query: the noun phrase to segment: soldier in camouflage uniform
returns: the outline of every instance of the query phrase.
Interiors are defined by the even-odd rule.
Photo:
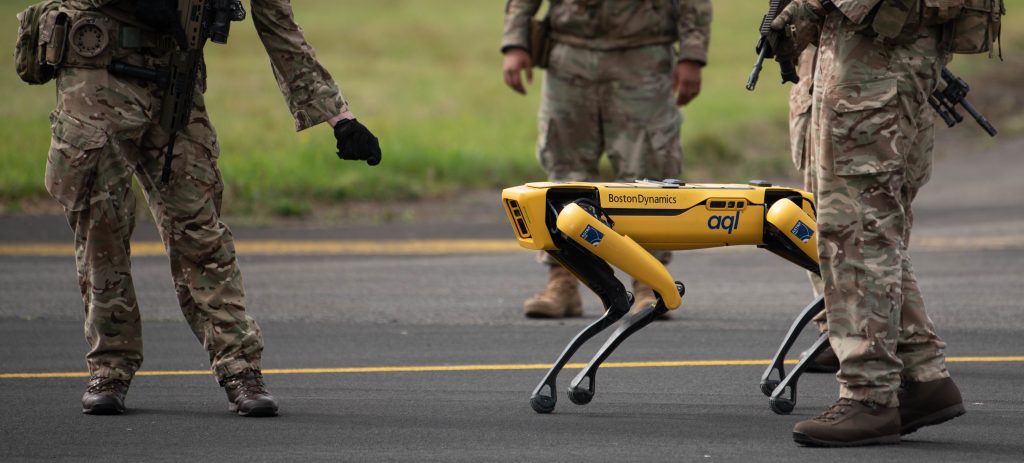
[[[617,181],[675,178],[681,174],[682,162],[679,133],[682,116],[677,106],[688,104],[700,92],[701,68],[706,64],[711,18],[710,0],[552,0],[549,12],[552,47],[543,86],[539,119],[538,160],[551,181],[595,181],[601,155],[606,152]],[[532,63],[529,54],[529,24],[542,5],[542,0],[509,0],[506,9],[504,35],[501,50],[505,56],[503,68],[506,85],[525,95],[522,74],[532,81]],[[549,266],[549,282],[544,291],[523,303],[527,317],[579,316],[582,312],[577,278],[544,253],[540,260]],[[654,293],[648,286],[634,280],[635,309],[654,303]],[[669,252],[654,253],[665,264],[671,259]]]
[[[213,373],[227,392],[231,411],[250,416],[276,415],[277,403],[265,388],[260,371],[263,342],[258,324],[248,315],[231,230],[220,220],[223,184],[217,163],[220,148],[202,98],[205,82],[199,82],[189,124],[178,134],[169,182],[160,181],[169,136],[158,124],[162,91],[155,83],[116,76],[86,60],[96,49],[82,50],[73,41],[57,77],[58,103],[51,119],[53,136],[46,169],[46,188],[65,209],[75,238],[78,277],[85,306],[85,336],[91,348],[86,357],[91,378],[82,402],[85,414],[122,414],[128,385],[143,361],[140,312],[133,286],[130,263],[130,239],[135,223],[135,198],[131,188],[133,176],[139,180],[167,250],[179,303],[190,328],[209,353]],[[318,61],[294,21],[289,0],[251,0],[252,16],[299,131],[329,121],[347,158],[380,160],[376,139],[354,119],[336,84]],[[110,42],[114,56],[123,62],[144,67],[167,65],[167,50],[149,46],[160,42],[162,24],[177,24],[177,0],[63,0],[62,10],[73,24],[87,20],[111,21],[115,36],[128,34],[143,38],[138,47],[128,48]]]
[[[935,118],[926,99],[936,87],[940,71],[950,58],[939,46],[940,33],[936,27],[914,27],[899,33],[910,15],[902,2],[887,0],[794,0],[772,25],[777,29],[789,28],[797,49],[814,40],[818,45],[812,108],[812,151],[817,158],[819,252],[825,293],[830,342],[840,361],[840,399],[821,416],[798,423],[792,432],[797,443],[818,446],[842,446],[900,443],[900,435],[954,418],[964,412],[961,397],[945,366],[944,343],[936,334],[924,306],[907,251],[912,221],[911,202],[929,177]],[[880,31],[893,31],[900,34],[882,35]]]

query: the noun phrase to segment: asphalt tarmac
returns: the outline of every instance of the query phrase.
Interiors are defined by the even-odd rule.
[[[906,437],[900,446],[829,450],[801,448],[790,440],[793,423],[821,413],[835,398],[837,386],[831,375],[804,375],[793,415],[774,415],[758,387],[760,375],[793,317],[811,297],[804,271],[753,247],[680,252],[669,270],[688,285],[683,309],[670,320],[647,327],[623,344],[597,376],[597,397],[587,406],[569,403],[563,390],[579,367],[568,368],[560,377],[556,412],[540,416],[531,410],[528,396],[567,341],[600,313],[597,297],[585,297],[585,318],[560,321],[525,320],[521,315],[521,300],[537,290],[544,280],[530,252],[491,250],[380,255],[338,252],[296,254],[267,252],[240,255],[251,311],[265,332],[267,383],[282,404],[279,418],[249,419],[229,415],[224,395],[209,374],[206,356],[176,309],[166,259],[158,255],[133,258],[134,274],[145,320],[146,361],[128,396],[129,414],[115,417],[82,416],[79,401],[85,383],[80,303],[71,255],[36,255],[11,251],[31,243],[69,244],[67,226],[56,217],[0,217],[0,282],[0,461],[54,460],[123,461],[153,460],[528,461],[1023,461],[1024,446],[1024,218],[1021,143],[1010,140],[997,152],[980,148],[969,157],[939,159],[933,180],[917,202],[913,260],[931,315],[948,344],[949,368],[964,394],[968,415]],[[506,224],[432,224],[307,228],[235,228],[238,242],[360,240],[395,243],[411,240],[512,240]],[[586,362],[603,339],[601,335],[572,360]],[[151,225],[140,225],[137,242],[156,240]]]

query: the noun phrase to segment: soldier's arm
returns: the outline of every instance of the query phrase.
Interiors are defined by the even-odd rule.
[[[530,20],[534,17],[541,6],[543,0],[508,0],[506,6],[503,38],[501,48],[502,54],[511,48],[515,48],[528,49],[529,37],[529,28]]]
[[[120,0],[64,0],[62,5],[68,8],[76,10],[85,10],[101,8],[109,4],[116,2]]]
[[[314,50],[304,39],[303,31],[295,22],[290,0],[251,0],[251,13],[258,34],[267,52],[280,89],[287,102],[296,123],[296,129],[300,131],[327,121],[336,122],[341,114],[349,114],[347,103],[329,72],[316,59]]]
[[[855,24],[861,24],[873,9],[879,4],[881,0],[832,0],[832,2],[842,14]]]
[[[710,0],[679,0],[679,16],[677,26],[678,33],[680,40],[680,61],[691,61],[703,65],[707,64],[707,59],[710,36],[710,27],[712,19],[712,8]]]

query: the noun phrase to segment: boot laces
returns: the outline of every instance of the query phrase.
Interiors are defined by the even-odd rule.
[[[237,390],[240,395],[250,396],[261,395],[267,395],[269,394],[263,381],[261,372],[254,370],[247,370],[243,372],[228,378],[224,381],[227,387]]]
[[[832,405],[823,413],[814,419],[817,421],[826,422],[831,422],[836,420],[846,414],[849,409],[853,406],[853,400],[845,398],[841,398]]]
[[[121,393],[128,389],[129,384],[127,381],[102,377],[92,377],[88,384],[87,393],[94,394],[109,392]]]

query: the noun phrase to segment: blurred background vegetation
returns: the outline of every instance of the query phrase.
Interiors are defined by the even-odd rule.
[[[265,54],[250,22],[234,26],[229,46],[208,46],[209,87],[206,100],[222,144],[221,164],[227,188],[225,204],[229,215],[259,217],[310,215],[318,209],[346,200],[397,201],[442,197],[468,190],[497,188],[545,178],[534,157],[540,76],[536,76],[530,95],[524,98],[503,87],[499,47],[503,17],[503,0],[302,0],[294,3],[296,17],[324,65],[334,74],[355,113],[380,137],[385,160],[378,168],[336,159],[333,135],[325,125],[298,134],[277,88]],[[756,93],[742,88],[752,65],[759,22],[767,3],[763,0],[717,0],[713,28],[712,47],[701,96],[684,110],[683,138],[686,180],[725,182],[790,175],[786,118],[788,86],[777,85],[777,66],[767,63]],[[32,87],[22,84],[13,71],[12,52],[0,54],[0,90],[0,212],[30,212],[51,207],[42,183],[49,137],[48,116],[54,105],[54,85]],[[1003,52],[1008,61],[1021,62],[1019,51],[1024,41],[1024,0],[1005,0],[1010,14],[1004,21]],[[980,57],[959,57],[952,68],[966,76],[999,73],[1014,87],[1020,68]],[[14,16],[30,1],[8,0],[0,3],[1,28],[11,50],[17,25]],[[998,124],[1003,129],[1021,126],[1018,114],[1015,124]]]

